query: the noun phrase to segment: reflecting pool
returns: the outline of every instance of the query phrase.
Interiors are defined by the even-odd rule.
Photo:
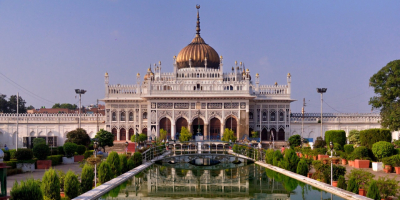
[[[222,163],[210,166],[197,166],[185,163],[170,164],[166,163],[162,165],[155,164],[126,182],[118,186],[102,197],[102,199],[141,199],[145,200],[150,199],[219,199],[266,199],[283,200],[296,199],[300,200],[305,199],[331,199],[340,200],[342,198],[323,191],[281,174],[255,164],[246,164],[242,163],[238,165],[230,163]]]

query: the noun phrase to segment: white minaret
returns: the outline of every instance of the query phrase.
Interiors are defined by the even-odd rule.
[[[105,74],[105,96],[108,97],[109,95],[108,85],[109,83],[109,76],[107,72]]]
[[[291,94],[291,75],[292,74],[288,73],[287,78],[288,90],[288,94]]]
[[[174,78],[178,76],[176,76],[177,72],[177,65],[176,58],[178,57],[174,56],[173,59],[174,61],[173,66],[174,74]]]
[[[260,91],[259,88],[259,73],[256,73],[256,81],[255,79],[256,87],[256,91],[259,92]]]
[[[223,57],[221,54],[220,59],[220,77],[224,76],[223,75]]]

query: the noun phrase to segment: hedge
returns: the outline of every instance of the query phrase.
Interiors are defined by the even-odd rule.
[[[94,150],[87,150],[87,152],[86,150],[84,154],[83,154],[85,159],[89,158],[90,156],[94,155]]]
[[[368,160],[369,159],[368,154],[368,150],[367,148],[363,146],[360,146],[356,148],[355,149],[352,154],[354,157],[354,159]]]
[[[372,149],[373,144],[380,141],[384,141],[391,142],[392,140],[392,134],[390,130],[388,129],[368,129],[366,130],[360,131],[360,145],[363,146],[367,147],[368,149]]]
[[[354,150],[354,145],[352,144],[348,144],[344,145],[344,151],[348,154],[352,153]]]
[[[63,155],[53,155],[51,156],[47,156],[47,160],[52,160],[52,166],[54,166],[62,164],[62,159]]]
[[[69,157],[73,157],[75,152],[76,152],[77,146],[75,143],[71,143],[67,142],[68,143],[65,143],[63,147],[64,147],[64,151],[66,155],[66,157],[71,158]]]
[[[86,147],[83,145],[78,145],[76,151],[78,155],[83,155],[86,151]]]
[[[63,146],[59,146],[58,148],[57,146],[57,150],[59,155],[65,155],[64,149]]]
[[[40,144],[35,145],[33,149],[33,153],[35,157],[39,160],[45,160],[50,154],[50,150],[48,146],[44,143],[40,143]]]
[[[30,178],[25,181],[21,181],[19,185],[17,181],[16,180],[10,192],[11,199],[16,200],[26,200],[39,199],[43,199],[43,195],[41,190],[40,187],[40,181]]]
[[[325,140],[327,145],[329,145],[331,141],[334,143],[338,143],[342,146],[344,146],[346,143],[346,134],[344,130],[330,130],[325,132]]]
[[[384,158],[392,155],[394,151],[394,145],[389,142],[383,141],[382,141],[375,143],[372,147],[372,151],[375,157],[380,161]]]
[[[11,167],[11,169],[15,169],[16,168],[16,164],[19,162],[15,161],[4,161],[4,162],[6,165]]]
[[[16,159],[21,161],[24,160],[32,160],[33,156],[33,153],[31,149],[18,149],[18,150],[15,154]]]

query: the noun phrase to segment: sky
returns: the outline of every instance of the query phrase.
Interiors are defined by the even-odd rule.
[[[287,73],[292,75],[292,93],[291,98],[297,100],[290,105],[293,113],[301,112],[303,98],[306,99],[305,113],[319,113],[321,104],[316,88],[321,87],[328,88],[324,96],[324,112],[333,113],[371,113],[371,107],[368,103],[370,97],[374,96],[373,88],[369,87],[369,78],[389,62],[400,58],[400,11],[400,1],[374,1],[364,0],[342,1],[321,1],[317,0],[301,1],[186,1],[127,1],[118,0],[80,1],[76,0],[62,1],[6,1],[0,0],[0,93],[9,96],[19,93],[28,105],[50,107],[55,103],[78,103],[74,89],[80,88],[88,91],[82,97],[82,105],[95,104],[97,99],[103,99],[105,94],[104,75],[108,71],[111,84],[136,84],[136,74],[140,73],[142,78],[150,64],[162,62],[162,72],[173,72],[173,57],[195,37],[196,15],[196,4],[200,4],[201,37],[224,58],[224,71],[229,72],[235,61],[243,62],[254,78],[256,73],[260,73],[260,84],[272,85],[276,82],[285,86]]]

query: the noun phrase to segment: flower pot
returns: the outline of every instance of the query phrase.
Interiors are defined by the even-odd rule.
[[[301,159],[303,157],[302,153],[300,153],[299,156]]]
[[[369,165],[370,161],[368,160],[360,160],[356,159],[354,162],[354,167],[357,168],[369,168]]]
[[[328,160],[326,158],[324,161],[323,159],[323,164],[328,164]]]
[[[318,157],[317,156],[313,156],[314,161],[315,160],[318,160]]]
[[[313,173],[307,173],[307,177],[310,178],[312,178]]]
[[[334,164],[338,164],[339,163],[339,159],[332,159],[332,163]]]
[[[64,192],[60,192],[60,197],[63,197],[61,198],[65,197],[65,193]]]
[[[346,159],[342,159],[342,165],[346,165],[347,164],[347,160]]]
[[[395,167],[395,170],[396,174],[400,174],[400,167]]]
[[[35,163],[17,163],[16,167],[17,169],[21,169],[23,173],[24,172],[31,172],[35,171]]]
[[[82,155],[75,155],[74,158],[74,162],[79,162],[83,160],[84,158],[84,156]]]
[[[51,168],[52,164],[52,160],[37,160],[37,169],[47,169]]]
[[[74,157],[69,157],[71,158],[66,157],[62,157],[62,160],[63,164],[73,164],[74,162]]]
[[[359,191],[359,195],[364,196],[366,196],[366,192],[365,189],[361,189],[360,187]]]
[[[392,171],[392,166],[390,165],[385,165],[385,172],[387,173],[391,173]]]
[[[383,166],[382,162],[372,162],[372,165],[373,171],[383,171]]]
[[[332,181],[332,186],[337,187],[338,181]]]
[[[326,155],[319,154],[318,156],[318,160],[322,160],[324,158],[330,158],[328,157],[330,156]]]

